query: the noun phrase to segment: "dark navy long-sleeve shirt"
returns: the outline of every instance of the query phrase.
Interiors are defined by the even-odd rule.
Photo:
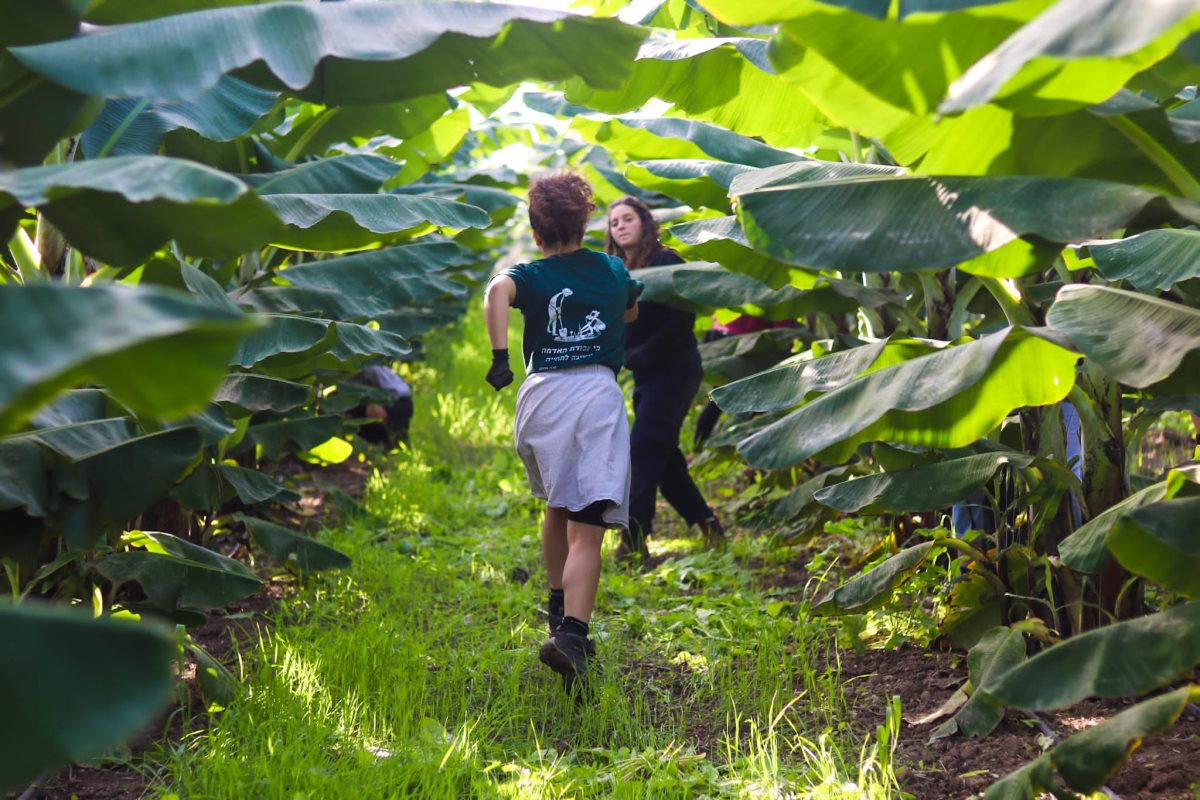
[[[659,302],[642,301],[637,320],[626,325],[625,348],[625,365],[638,377],[669,370],[686,364],[699,366],[700,360],[697,341],[694,334],[695,314]],[[652,258],[647,266],[664,266],[684,262],[678,254],[664,247]]]

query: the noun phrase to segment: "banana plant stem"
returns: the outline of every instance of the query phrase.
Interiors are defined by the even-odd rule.
[[[1200,183],[1176,157],[1141,127],[1126,116],[1116,115],[1103,117],[1106,122],[1128,139],[1172,181],[1184,197],[1191,199],[1200,199]]]

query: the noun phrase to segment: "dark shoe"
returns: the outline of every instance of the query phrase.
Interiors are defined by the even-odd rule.
[[[594,656],[594,646],[587,637],[570,631],[558,630],[540,647],[539,660],[564,677],[564,685],[569,686],[575,681],[585,677],[588,671],[588,663]]]
[[[703,537],[705,549],[718,549],[724,546],[726,541],[724,530],[718,519],[714,516],[700,522],[699,527]]]

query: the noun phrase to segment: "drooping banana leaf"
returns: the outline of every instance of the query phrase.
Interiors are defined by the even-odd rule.
[[[1073,384],[1076,354],[1025,329],[1008,328],[977,340],[871,372],[821,396],[739,443],[738,450],[750,464],[767,468],[784,468],[818,454],[821,460],[837,463],[846,459],[860,442],[886,441],[951,449],[972,443],[996,428],[1013,409],[1061,402]],[[720,391],[736,393],[738,384],[731,384]]]
[[[755,278],[773,289],[778,289],[786,285],[802,286],[807,276],[794,266],[765,255],[751,248],[735,215],[697,220],[673,225],[663,230],[671,245],[690,261],[704,261],[718,263],[727,270]]]
[[[830,592],[814,606],[813,612],[820,615],[833,615],[858,613],[882,606],[889,600],[894,589],[909,578],[923,563],[935,546],[935,542],[927,541],[901,551],[870,570],[857,576]]]
[[[618,116],[611,119],[578,117],[572,121],[572,128],[587,140],[629,160],[670,159],[711,159],[728,163],[761,168],[797,161],[801,157],[787,150],[768,145],[720,126],[692,119],[669,117]]]
[[[1178,369],[1188,353],[1200,347],[1200,311],[1180,304],[1143,294],[1101,286],[1071,284],[1062,288],[1047,315],[1047,324],[1067,335],[1077,349],[1112,377],[1127,385],[1143,388],[1169,377]]]
[[[261,375],[236,373],[228,376],[217,390],[214,401],[223,404],[233,412],[241,416],[260,411],[284,412],[305,404],[312,398],[312,386]]]
[[[1200,496],[1152,503],[1129,511],[1117,522],[1107,540],[1108,548],[1122,565],[1133,574],[1148,578],[1164,588],[1188,598],[1200,597]]]
[[[844,512],[878,513],[890,511],[918,511],[946,508],[965,497],[988,482],[1002,466],[1025,467],[1034,462],[1034,457],[1018,453],[993,452],[967,456],[915,467],[864,476],[823,489],[813,496],[818,502]]]
[[[207,10],[96,31],[89,36],[12,49],[13,54],[30,68],[57,83],[88,95],[188,100],[214,87],[223,75],[237,71],[237,77],[267,89],[287,89],[306,100],[324,105],[371,104],[417,97],[476,81],[503,87],[523,79],[558,80],[573,76],[601,88],[621,85],[644,31],[609,19],[592,19],[550,10],[460,2],[411,2],[403,4],[278,3]]]
[[[256,544],[274,558],[286,564],[293,565],[303,572],[326,569],[345,569],[351,565],[351,559],[339,550],[316,540],[267,521],[247,516],[241,516]]]
[[[251,595],[261,587],[262,582],[246,565],[207,549],[166,533],[146,531],[135,531],[125,535],[125,542],[132,549],[104,556],[91,562],[91,567],[116,585],[131,581],[138,583],[152,602],[162,610],[218,608]]]
[[[1173,218],[1200,219],[1200,204],[1167,197],[1132,186],[1094,180],[1061,178],[884,176],[770,186],[749,192],[740,189],[755,173],[748,173],[735,180],[732,191],[739,196],[738,217],[753,248],[800,267],[874,272],[936,269],[958,264],[998,249],[1021,237],[1036,237],[1053,242],[1070,243],[1095,238],[1138,219],[1148,221]]]
[[[1122,697],[1141,695],[1180,677],[1200,663],[1200,601],[1192,601],[1149,616],[1116,623],[1076,635],[1040,652],[1024,664],[1003,674],[980,688],[1008,705],[1032,710],[1067,707],[1089,696]]]
[[[388,194],[268,194],[261,200],[275,212],[287,227],[272,243],[290,249],[335,252],[367,248],[381,242],[394,243],[442,227],[459,230],[466,228],[487,228],[491,220],[486,212],[476,207],[437,197]]]
[[[970,651],[968,658],[968,673],[970,685],[975,688],[984,685],[992,675],[1000,675],[1024,661],[1026,656],[1026,648],[1023,634],[1010,628],[1000,627],[988,631]],[[987,735],[1003,720],[1005,707],[985,692],[973,691],[968,700],[955,715],[932,732],[930,741],[959,733],[969,737],[981,737]]]
[[[239,340],[256,326],[244,316],[207,307],[178,294],[110,285],[84,289],[50,284],[24,287],[0,286],[0,336],[9,346],[0,351],[0,431],[10,430],[63,390],[86,383],[101,383],[118,401],[137,413],[159,418],[178,417],[204,407],[222,379],[230,357]]]
[[[343,417],[335,415],[320,416],[277,421],[252,425],[247,429],[246,440],[262,447],[264,453],[268,458],[277,459],[289,451],[289,444],[295,444],[300,450],[310,450],[342,432],[344,425]]]
[[[130,266],[141,263],[166,242],[176,240],[185,253],[198,256],[231,257],[245,253],[282,234],[283,229],[274,212],[242,182],[222,172],[189,161],[155,156],[127,156],[0,172],[0,212],[13,205],[37,208],[61,231],[71,245],[109,265]],[[0,230],[0,238],[8,239],[12,232]]]
[[[691,117],[713,123],[747,136],[762,136],[767,142],[806,143],[824,131],[825,123],[810,103],[786,81],[776,76],[767,56],[768,42],[762,38],[652,40],[640,48],[630,77],[617,89],[593,89],[578,80],[568,81],[566,92],[567,101],[610,113],[621,113],[638,109],[654,96],[671,103]]]
[[[136,99],[116,99],[107,101],[102,111],[80,137],[80,145],[88,159],[120,155],[148,155],[156,153],[165,133],[182,128],[192,131],[207,139],[224,142],[239,138],[249,131],[274,108],[278,97],[276,93],[253,86],[226,75],[213,88],[191,101],[156,101]]]
[[[753,168],[722,162],[690,159],[639,161],[630,165],[626,172],[626,177],[641,188],[675,198],[694,208],[707,207],[728,213],[731,209],[728,197],[729,186],[735,176]]]
[[[253,187],[260,196],[287,194],[305,195],[310,194],[374,194],[401,169],[401,165],[381,156],[365,154],[356,154],[319,159],[315,161],[305,162],[281,171],[242,175],[241,179]]]
[[[706,378],[710,383],[721,384],[756,374],[775,365],[790,354],[797,340],[803,341],[811,338],[811,334],[799,328],[778,328],[746,334],[725,337],[700,344],[699,348],[704,366]]]
[[[1156,289],[1166,290],[1181,281],[1200,276],[1200,231],[1189,229],[1157,229],[1119,240],[1087,242],[1088,252],[1094,261],[1098,270],[1110,281],[1128,280],[1139,291],[1149,293]]]
[[[93,619],[80,611],[27,603],[14,606],[0,606],[0,637],[6,644],[0,651],[0,702],[7,711],[25,721],[21,726],[6,726],[0,734],[0,747],[6,755],[0,762],[0,790],[20,791],[28,782],[58,766],[104,753],[140,731],[167,701],[172,682],[171,665],[176,657],[173,638],[156,626],[109,619]]]

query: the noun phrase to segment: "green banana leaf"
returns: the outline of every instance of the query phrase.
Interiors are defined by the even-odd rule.
[[[412,183],[391,191],[395,194],[420,194],[454,200],[483,209],[488,212],[493,224],[499,224],[511,219],[520,203],[520,199],[506,189],[468,184],[442,183]]]
[[[1010,628],[1000,627],[988,631],[970,651],[968,658],[968,673],[970,686],[977,687],[984,685],[992,675],[1000,675],[1026,660],[1026,647],[1023,634]],[[941,725],[931,733],[930,742],[960,733],[968,737],[983,737],[991,733],[1004,717],[1005,707],[985,692],[972,691],[969,698],[953,717]]]
[[[792,162],[802,158],[787,150],[771,146],[720,126],[692,119],[665,117],[618,116],[611,119],[583,117],[575,117],[571,127],[588,141],[600,145],[612,153],[622,155],[627,160],[675,159],[706,159],[761,168]]]
[[[795,406],[813,392],[827,392],[844,385],[864,373],[874,365],[891,366],[935,351],[937,346],[918,340],[883,340],[817,357],[812,353],[802,353],[771,369],[713,391],[713,398],[723,410],[734,413],[759,413],[783,410]]]
[[[721,384],[756,374],[775,365],[791,354],[795,342],[809,340],[812,335],[800,328],[778,328],[743,335],[727,336],[699,345],[706,378],[710,383]]]
[[[1184,143],[1193,144],[1200,140],[1200,100],[1194,99],[1193,100],[1171,109],[1167,113],[1171,128],[1177,138]]]
[[[291,127],[285,132],[275,129],[266,141],[272,152],[283,158],[292,160],[311,155],[324,155],[336,144],[369,139],[380,134],[406,140],[419,135],[434,126],[452,107],[448,95],[443,92],[436,92],[427,96],[376,104],[327,107],[304,103],[288,121]]]
[[[1200,701],[1200,687],[1187,686],[1142,702],[1093,727],[1072,736],[1049,752],[1050,759],[1069,787],[1084,794],[1096,793],[1127,759],[1145,737],[1164,731],[1176,721],[1190,702]]]
[[[135,531],[125,535],[125,543],[133,549],[104,556],[91,562],[91,567],[117,585],[132,581],[138,583],[152,603],[162,610],[219,608],[253,594],[261,588],[262,581],[244,564],[166,533]]]
[[[774,143],[805,143],[818,137],[826,126],[814,107],[787,82],[776,76],[767,56],[768,41],[754,38],[653,40],[641,46],[629,77],[617,88],[595,89],[578,79],[567,81],[566,100],[607,113],[621,113],[641,108],[653,96],[671,103],[690,117],[719,125],[746,136],[757,136]]]
[[[763,189],[801,184],[870,177],[900,177],[908,174],[904,168],[880,165],[848,162],[827,161],[811,158],[804,158],[787,163],[770,166],[737,175],[731,182],[730,191],[731,195],[739,195]]]
[[[455,242],[434,242],[389,248],[289,267],[278,274],[292,285],[298,287],[342,292],[351,297],[377,297],[398,307],[427,304],[448,297],[463,297],[468,292],[463,285],[437,272],[441,269],[474,263],[479,257]]]
[[[84,289],[46,284],[26,287],[0,286],[0,337],[11,346],[0,351],[0,432],[10,431],[62,391],[86,383],[100,383],[119,402],[140,415],[161,418],[179,417],[204,407],[224,376],[226,365],[239,340],[256,326],[250,319],[193,302],[184,296],[168,292],[108,285]]]
[[[49,506],[48,472],[41,451],[33,441],[23,439],[7,440],[0,439],[0,510],[24,508],[29,516],[43,517],[47,515]]]
[[[934,269],[955,265],[993,251],[1021,237],[1038,237],[1047,241],[1067,243],[1095,238],[1138,219],[1200,218],[1200,205],[1130,186],[1087,179],[1008,177],[966,177],[884,176],[772,186],[754,191],[741,191],[742,182],[755,176],[751,172],[735,180],[732,191],[739,197],[738,215],[752,247],[786,262],[812,268],[877,272]],[[854,214],[842,213],[845,208],[855,208]]]
[[[277,0],[161,0],[149,5],[137,0],[89,0],[83,17],[87,22],[97,25],[113,25],[145,21],[173,15],[224,7],[279,1]]]
[[[120,416],[128,415],[128,409],[123,408],[101,389],[78,389],[61,394],[53,401],[39,410],[32,418],[31,423],[32,428],[48,428]]]
[[[860,307],[873,308],[897,299],[855,283],[820,276],[807,291],[790,286],[773,290],[754,278],[730,272],[717,265],[704,262],[648,268],[638,271],[638,277],[647,285],[642,300],[668,303],[703,313],[721,309],[730,309],[776,321],[796,319],[812,313],[851,313]]]
[[[367,154],[341,155],[303,163],[281,171],[242,175],[241,179],[254,188],[260,196],[287,194],[305,195],[310,194],[373,194],[379,191],[383,185],[400,171],[402,165],[383,157]]]
[[[155,626],[108,619],[93,619],[79,611],[28,604],[0,607],[0,638],[6,645],[0,649],[0,704],[23,724],[5,726],[0,735],[0,747],[6,756],[0,760],[0,790],[20,791],[27,783],[58,766],[105,753],[139,732],[166,703],[172,683],[171,665],[176,654],[173,639]]]
[[[1007,465],[1020,469],[1034,463],[1035,457],[1017,453],[992,452],[973,455],[905,469],[868,475],[823,489],[813,496],[818,502],[840,511],[872,514],[893,511],[918,511],[945,508],[962,499],[991,480],[1001,467]]]
[[[951,85],[938,110],[946,115],[986,103],[1007,87],[1041,83],[1035,93],[1060,100],[1074,100],[1081,103],[1097,103],[1113,95],[1138,72],[1171,53],[1200,23],[1195,4],[1187,0],[1169,0],[1149,6],[1112,0],[1062,0],[1035,18],[973,66]],[[1044,61],[1032,66],[1019,80],[1011,81],[1032,61],[1046,56],[1072,60],[1070,67],[1054,70]]]
[[[106,102],[102,111],[80,137],[80,147],[89,159],[122,155],[147,155],[156,153],[165,133],[182,128],[192,131],[207,139],[224,142],[236,139],[246,134],[275,108],[278,95],[226,75],[211,89],[190,102],[157,101],[132,99],[117,99]]]
[[[71,245],[107,264],[126,267],[142,263],[167,241],[175,240],[186,254],[199,256],[232,257],[253,249],[281,233],[281,226],[273,211],[241,182],[226,174],[190,161],[156,156],[126,156],[52,166],[27,168],[0,173],[0,210],[14,203],[38,209],[61,231]],[[0,230],[0,238],[7,239],[12,232]]]
[[[728,213],[732,210],[727,193],[734,176],[753,168],[735,164],[694,159],[665,160],[639,161],[630,165],[626,171],[626,177],[639,187],[677,199],[694,208],[708,207]]]
[[[381,242],[391,243],[428,232],[437,226],[456,229],[489,227],[491,218],[482,209],[438,197],[385,194],[268,194],[261,200],[274,211],[287,227],[271,244],[290,249],[335,252],[367,248]]]
[[[229,375],[217,390],[214,401],[220,403],[237,416],[247,416],[255,412],[263,411],[284,412],[303,405],[311,400],[313,391],[311,386],[261,375],[239,373]]]
[[[266,457],[272,459],[278,459],[291,450],[290,445],[294,444],[298,450],[310,450],[342,432],[344,425],[344,417],[337,415],[318,416],[271,422],[252,425],[247,429],[246,441],[261,447]]]
[[[266,521],[252,517],[242,515],[238,518],[245,523],[256,544],[274,558],[285,564],[293,565],[302,572],[306,572],[327,569],[345,569],[351,566],[351,559],[340,551],[319,541]]]
[[[691,221],[670,226],[664,232],[670,244],[688,261],[702,261],[718,263],[727,270],[755,278],[775,290],[789,284],[801,287],[812,276],[791,265],[765,255],[751,248],[735,215]]]
[[[1024,664],[1007,672],[980,688],[1009,706],[1035,710],[1067,707],[1089,696],[1124,697],[1141,695],[1172,681],[1190,671],[1200,660],[1200,601],[1192,601],[1149,616],[1121,622],[1073,636],[1037,654]]]
[[[1067,335],[1077,349],[1107,373],[1122,383],[1142,389],[1167,378],[1178,369],[1185,356],[1200,347],[1200,312],[1184,305],[1138,293],[1101,286],[1071,284],[1062,288],[1047,315],[1047,324]]]
[[[293,365],[306,362],[331,349],[336,341],[337,332],[327,320],[320,320],[301,316],[277,314],[263,314],[254,317],[264,325],[242,340],[234,354],[227,363],[245,368],[255,367],[270,368]]]
[[[797,464],[811,456],[834,463],[847,459],[860,442],[887,441],[949,449],[965,446],[994,430],[1012,410],[1022,407],[1048,405],[1063,400],[1073,383],[1076,354],[1033,333],[1038,329],[1006,328],[983,338],[871,372],[825,394],[740,442],[737,449],[750,464],[766,468],[780,468]],[[720,391],[737,392],[736,383]]]
[[[1078,572],[1097,573],[1103,569],[1109,558],[1108,540],[1117,523],[1134,510],[1165,498],[1167,493],[1166,483],[1157,483],[1138,492],[1102,512],[1087,522],[1062,541],[1059,546],[1059,555],[1065,565]]]
[[[1181,281],[1200,276],[1200,231],[1189,229],[1158,229],[1115,241],[1087,242],[1087,247],[1096,267],[1108,281],[1128,280],[1138,291],[1149,293],[1156,289],[1167,290]]]
[[[575,76],[593,86],[612,87],[621,85],[644,31],[612,20],[587,18],[550,10],[460,2],[411,2],[403,4],[314,4],[278,3],[207,10],[110,28],[88,36],[9,50],[25,65],[54,82],[88,95],[188,100],[214,87],[222,76],[239,69],[239,78],[269,89],[287,89],[304,99],[324,105],[372,104],[417,97],[476,81],[502,87],[524,79],[557,80]]]
[[[246,505],[254,505],[291,493],[273,477],[264,472],[223,464],[202,464],[172,491],[171,495],[182,507],[207,511],[220,508],[224,503],[236,496]]]
[[[837,615],[863,612],[886,604],[895,588],[914,574],[935,547],[935,542],[928,541],[903,550],[867,572],[862,573],[830,592],[813,607],[813,613],[820,615]]]
[[[1200,595],[1200,496],[1148,504],[1128,512],[1117,522],[1107,540],[1108,548],[1122,565],[1133,574],[1145,577],[1171,591],[1193,600]]]

